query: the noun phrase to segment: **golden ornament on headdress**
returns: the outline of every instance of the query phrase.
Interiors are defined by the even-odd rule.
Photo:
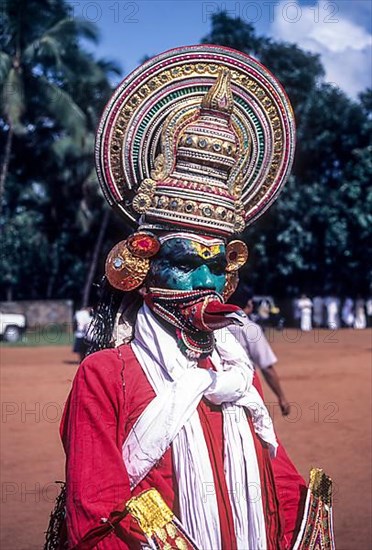
[[[231,88],[231,74],[229,70],[225,68],[221,68],[219,72],[218,77],[215,83],[204,97],[201,103],[201,109],[214,110],[223,113],[232,114],[234,106]]]
[[[143,225],[159,224],[167,227],[180,225],[194,230],[200,227],[208,233],[229,234],[242,231],[244,227],[244,209],[239,201],[241,193],[241,187],[229,183],[230,172],[234,171],[234,182],[239,177],[239,165],[248,157],[250,150],[249,140],[244,147],[240,130],[232,122],[231,118],[234,108],[233,96],[231,89],[231,73],[229,69],[220,66],[217,73],[217,77],[207,93],[203,95],[198,109],[177,108],[172,111],[164,123],[162,130],[161,151],[155,159],[151,177],[142,181],[132,202],[132,206],[135,211],[144,215]]]
[[[293,111],[281,85],[269,71],[252,57],[232,49],[214,45],[194,45],[170,50],[151,59],[135,70],[122,82],[109,102],[102,117],[97,134],[96,151],[98,177],[108,201],[132,224],[163,231],[183,229],[203,234],[228,238],[259,218],[277,197],[289,174],[294,155],[295,131]],[[141,184],[147,179],[157,183],[154,189]],[[242,210],[238,213],[236,201],[241,201]],[[204,209],[201,204],[209,204],[211,208]]]

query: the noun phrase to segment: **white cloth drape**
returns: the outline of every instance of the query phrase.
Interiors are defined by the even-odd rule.
[[[163,455],[167,448],[172,444],[173,462],[177,481],[181,523],[200,548],[221,549],[220,525],[211,464],[198,413],[196,409],[203,396],[215,404],[222,404],[224,435],[224,458],[225,474],[234,520],[238,549],[266,549],[265,522],[260,491],[260,478],[253,438],[244,411],[244,407],[250,412],[256,433],[267,443],[274,455],[277,444],[271,420],[262,399],[252,384],[253,368],[243,349],[237,342],[225,344],[222,331],[216,331],[216,348],[211,358],[216,371],[197,368],[197,361],[187,359],[181,352],[174,337],[165,330],[147,307],[143,306],[138,314],[134,339],[131,346],[156,395],[133,426],[123,446],[123,457],[128,473],[132,488],[140,482]]]

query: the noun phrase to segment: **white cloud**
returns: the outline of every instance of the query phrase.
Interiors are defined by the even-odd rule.
[[[359,13],[354,10],[354,14],[338,8],[339,3],[320,0],[313,6],[303,6],[298,2],[290,2],[286,0],[282,0],[275,6],[275,16],[271,28],[271,33],[274,38],[296,43],[303,49],[320,54],[326,73],[326,80],[334,83],[351,96],[354,97],[367,87],[371,87],[372,57],[372,36],[360,23]],[[360,2],[353,2],[356,11]]]

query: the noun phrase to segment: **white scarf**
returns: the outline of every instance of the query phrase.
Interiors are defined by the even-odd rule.
[[[187,359],[178,348],[176,339],[165,330],[145,304],[138,314],[134,339],[131,346],[156,395],[137,420],[123,445],[123,459],[127,469],[132,489],[144,478],[172,443],[173,463],[177,481],[181,523],[200,548],[217,550],[221,548],[220,524],[212,470],[207,447],[196,408],[203,396],[216,404],[222,404],[224,435],[224,469],[234,520],[234,525],[238,549],[266,549],[265,521],[262,504],[259,470],[252,435],[243,408],[248,409],[251,415],[255,431],[269,446],[274,455],[277,444],[271,420],[262,399],[252,384],[253,368],[243,349],[238,342],[223,344],[223,331],[215,331],[217,346],[211,358],[216,371],[197,368],[197,361]]]

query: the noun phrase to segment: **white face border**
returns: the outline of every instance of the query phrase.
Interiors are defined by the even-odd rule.
[[[172,239],[177,238],[192,240],[206,246],[221,245],[226,245],[226,241],[224,239],[199,235],[195,233],[183,232],[171,232],[161,236],[159,238],[160,243],[163,243],[167,241]]]

